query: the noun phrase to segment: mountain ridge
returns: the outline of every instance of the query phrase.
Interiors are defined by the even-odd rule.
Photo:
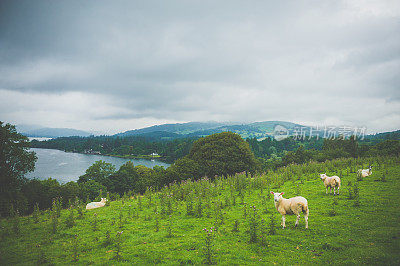
[[[233,122],[194,122],[158,125],[140,129],[130,130],[112,135],[117,137],[134,136],[141,136],[154,135],[154,132],[166,132],[175,134],[175,138],[184,137],[201,137],[217,133],[228,131],[236,133],[240,135],[244,138],[254,138],[260,139],[274,136],[274,130],[278,125],[292,132],[295,127],[304,127],[302,125],[290,122],[282,121],[264,121],[260,122],[245,123]]]
[[[22,128],[17,126],[17,128],[20,132],[22,134],[28,137],[45,137],[49,138],[66,137],[76,136],[87,137],[95,134],[93,134],[93,133],[81,130],[74,129],[68,128],[55,128],[43,127],[39,128],[31,129],[30,130],[23,127]]]

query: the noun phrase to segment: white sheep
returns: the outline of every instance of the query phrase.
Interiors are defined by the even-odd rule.
[[[357,176],[360,177],[364,178],[368,176],[372,175],[372,166],[369,166],[369,169],[359,169],[357,173]]]
[[[333,189],[334,195],[336,195],[335,190],[337,187],[337,193],[339,196],[339,190],[341,185],[341,181],[339,177],[337,176],[332,176],[330,177],[326,175],[326,173],[324,174],[320,174],[320,177],[323,182],[325,187],[326,187],[326,194],[328,194],[328,187],[330,190],[330,194],[332,191],[332,187]]]
[[[101,201],[99,202],[92,202],[87,204],[86,207],[87,210],[92,209],[98,208],[100,207],[104,207],[106,203],[107,199],[105,198],[101,198]]]
[[[277,210],[282,216],[282,222],[281,224],[284,229],[285,227],[285,216],[288,215],[296,215],[297,217],[295,225],[295,227],[297,227],[299,222],[300,217],[300,213],[303,212],[304,213],[305,221],[305,227],[307,230],[308,226],[308,217],[309,213],[308,204],[307,200],[303,197],[299,196],[287,199],[286,199],[281,196],[285,193],[284,192],[280,193],[275,193],[271,191],[270,193],[274,195],[274,203]]]

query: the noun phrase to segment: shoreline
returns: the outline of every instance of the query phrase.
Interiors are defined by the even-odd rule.
[[[68,151],[60,149],[52,148],[31,147],[30,148],[40,149],[44,149],[57,150],[62,151],[68,153],[74,153],[86,155],[91,155],[106,156],[119,158],[126,159],[138,159],[153,160],[157,160],[165,163],[172,164],[165,161],[165,158],[160,155],[136,155],[138,156],[132,155],[123,155],[109,154],[93,153],[89,153],[73,151]]]

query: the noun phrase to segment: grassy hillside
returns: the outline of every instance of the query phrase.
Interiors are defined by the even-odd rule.
[[[175,184],[157,193],[148,191],[144,196],[126,197],[103,208],[87,211],[79,219],[77,209],[73,209],[77,224],[69,229],[66,224],[71,211],[63,210],[54,234],[50,210],[41,214],[36,224],[34,216],[22,217],[18,227],[15,219],[1,220],[0,256],[2,265],[44,263],[71,264],[77,254],[77,264],[197,264],[206,263],[208,258],[214,263],[239,265],[264,263],[303,264],[317,263],[398,265],[400,261],[400,209],[398,204],[400,200],[400,158],[342,159],[324,163],[310,163],[303,165],[292,165],[253,179],[240,175],[226,179],[218,179],[214,182],[205,179],[195,182],[185,182],[180,185]],[[281,217],[275,209],[269,190],[285,192],[285,198],[301,195],[308,199],[310,211],[308,231],[304,227],[303,215],[298,228],[294,228],[295,216],[286,216],[286,230],[279,227]],[[325,172],[329,175],[339,175],[343,179],[340,196],[327,195],[318,174]],[[355,170],[374,162],[373,175],[357,182]],[[215,227],[209,238],[208,250],[206,243],[207,232],[202,229]],[[355,183],[358,188],[360,198],[354,197]],[[21,228],[19,233],[14,232],[14,228]],[[270,225],[273,220],[276,226]]]

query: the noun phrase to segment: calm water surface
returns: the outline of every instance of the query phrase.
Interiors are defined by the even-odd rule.
[[[120,166],[129,161],[132,161],[135,166],[139,165],[143,165],[147,167],[152,168],[157,165],[167,167],[170,165],[156,160],[152,161],[143,159],[126,159],[114,157],[98,155],[89,155],[76,153],[72,153],[51,149],[46,149],[32,148],[31,150],[35,152],[38,158],[36,164],[35,171],[27,174],[27,178],[34,178],[43,179],[52,178],[56,179],[61,183],[78,180],[79,176],[83,175],[88,167],[98,160],[102,160],[108,163],[112,163],[116,168],[118,170]]]

